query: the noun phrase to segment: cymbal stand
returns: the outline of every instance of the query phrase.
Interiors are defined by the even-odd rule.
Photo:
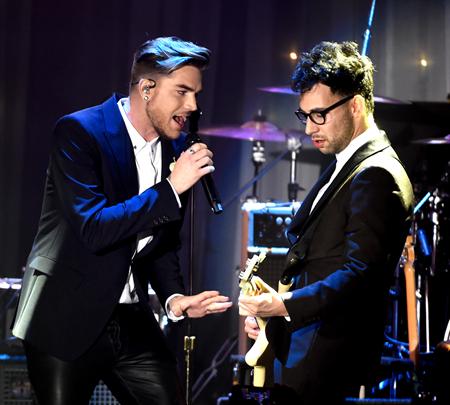
[[[436,188],[433,192],[430,201],[431,209],[431,213],[430,217],[432,225],[432,253],[431,260],[430,277],[435,275],[436,264],[437,250],[437,246],[439,239],[439,217],[438,219],[439,212],[438,208],[441,202],[441,199],[439,195],[439,190]]]
[[[430,338],[430,317],[429,294],[429,277],[434,277],[436,269],[437,248],[440,236],[439,235],[439,209],[441,201],[438,188],[436,188],[429,198],[430,216],[432,227],[432,236],[431,263],[429,267],[429,271],[425,274],[424,281],[424,293],[423,297],[424,303],[425,327],[425,341],[426,353],[430,353],[431,349]],[[419,325],[420,323],[420,314],[419,316]]]
[[[259,169],[266,161],[265,154],[265,146],[263,141],[253,141],[252,150],[252,162],[254,166],[254,179],[258,179]],[[252,188],[252,194],[250,198],[256,201],[258,200],[257,193],[257,181],[254,181]]]
[[[260,172],[258,168],[258,174],[254,177],[248,181],[228,199],[224,202],[223,207],[225,208],[229,206],[242,194],[268,173],[282,160],[286,157],[290,150],[286,150],[279,154],[275,159],[271,161],[263,167]]]
[[[296,180],[297,176],[297,156],[302,146],[301,140],[297,137],[287,135],[287,147],[290,152],[291,157],[290,162],[290,180],[288,184],[288,200],[293,202],[297,201],[297,195],[298,191],[302,189],[299,185]]]

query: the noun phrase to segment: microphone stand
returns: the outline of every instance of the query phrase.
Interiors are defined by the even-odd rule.
[[[192,331],[191,320],[187,316],[187,328],[183,346],[184,350],[185,368],[185,399],[186,405],[191,405],[192,401],[191,372],[192,368],[192,354],[196,337],[191,335]],[[189,239],[188,278],[189,285],[188,290],[189,296],[193,296],[193,280],[194,258],[195,212],[195,202],[194,193],[195,185],[191,187],[190,196],[190,222]],[[220,214],[223,210],[222,204],[216,190],[212,178],[205,176],[200,180],[206,194],[212,210],[216,214]],[[189,133],[186,142],[188,148],[194,144],[201,141],[198,135],[198,121],[202,113],[199,107],[196,111],[192,112],[189,118]]]
[[[192,367],[192,353],[194,349],[195,337],[191,335],[192,329],[191,319],[188,316],[186,320],[187,321],[186,334],[184,337],[184,343],[185,375],[185,399],[186,405],[191,405],[192,401],[191,371]],[[195,211],[194,204],[194,187],[192,187],[190,194],[190,212],[189,247],[188,270],[188,294],[193,296],[193,278],[194,256],[194,234],[195,236],[194,227],[194,215]]]
[[[191,370],[192,372],[192,353],[194,349],[195,337],[191,335],[192,331],[192,323],[190,318],[186,317],[187,324],[183,347],[185,364],[185,399],[186,405],[191,405],[192,401]],[[189,199],[190,208],[189,229],[189,243],[188,266],[188,293],[191,297],[193,294],[193,280],[194,258],[194,246],[195,224],[195,185],[191,187]],[[201,111],[199,109],[192,113],[189,119],[189,135],[196,134],[198,130],[198,121],[201,115]]]

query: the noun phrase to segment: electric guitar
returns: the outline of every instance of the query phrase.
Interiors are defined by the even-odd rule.
[[[263,387],[265,380],[265,367],[258,364],[259,359],[268,347],[268,341],[265,332],[265,328],[267,324],[267,320],[260,317],[255,317],[260,331],[257,338],[252,346],[245,356],[245,360],[248,365],[253,368],[253,385],[256,387]],[[258,255],[254,255],[251,259],[247,259],[245,270],[240,272],[239,277],[240,281],[239,285],[241,289],[241,294],[252,296],[256,296],[270,291],[260,277],[255,275],[266,256],[266,252],[262,252]],[[278,292],[280,293],[288,291],[293,282],[284,285],[280,282],[278,286]]]

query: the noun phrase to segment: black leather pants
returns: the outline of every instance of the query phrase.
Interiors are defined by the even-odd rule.
[[[24,341],[24,345],[27,358],[29,377],[40,405],[79,405],[88,404],[93,391],[99,380],[103,381],[122,405],[152,404],[163,405],[175,405],[184,404],[176,369],[176,365],[166,348],[152,346],[152,337],[145,328],[145,316],[139,306],[134,305],[119,305],[113,317],[97,341],[88,351],[75,361],[66,362],[42,352]]]

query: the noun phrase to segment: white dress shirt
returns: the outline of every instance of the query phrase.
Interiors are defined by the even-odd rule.
[[[139,194],[161,181],[162,155],[160,138],[158,137],[148,142],[140,135],[127,116],[127,111],[129,111],[129,98],[123,98],[118,101],[118,107],[124,122],[131,141],[133,148],[137,170],[139,187]],[[130,266],[127,282],[122,292],[119,303],[129,304],[138,302],[133,275]],[[153,235],[146,233],[140,233],[137,237],[137,243],[134,255],[153,240]],[[165,307],[167,313],[170,319],[174,321],[185,318],[183,316],[177,317],[170,311],[168,311],[168,304],[172,298],[182,294],[173,294],[166,300]],[[179,197],[169,180],[166,179],[171,186],[180,208],[181,204]]]

